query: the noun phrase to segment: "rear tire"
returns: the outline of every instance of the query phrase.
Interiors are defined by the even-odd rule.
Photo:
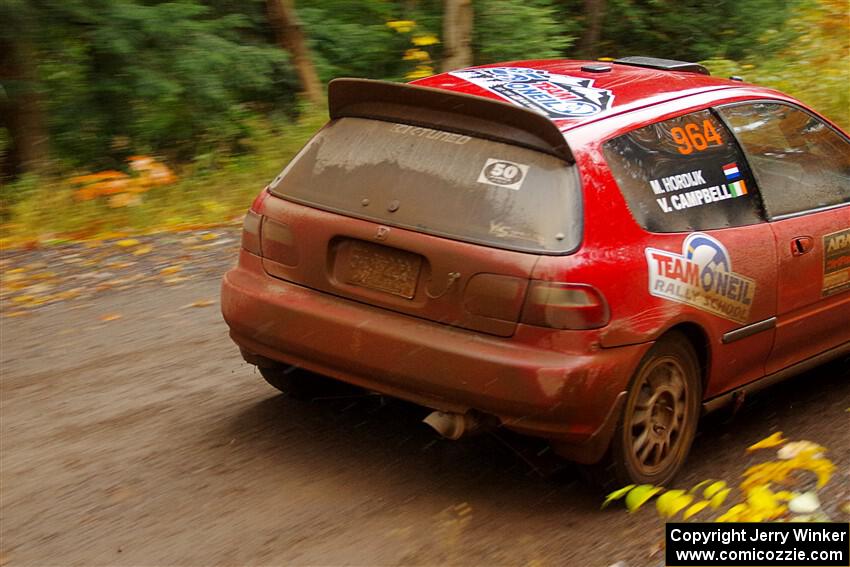
[[[618,487],[630,484],[667,485],[684,464],[696,433],[702,397],[701,374],[697,354],[689,341],[682,333],[672,332],[658,340],[644,357],[633,376],[624,408],[614,435],[607,460],[602,466],[607,474],[597,478],[605,483]]]

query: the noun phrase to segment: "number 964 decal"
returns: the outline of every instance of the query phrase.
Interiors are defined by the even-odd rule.
[[[525,178],[529,168],[529,165],[493,158],[488,158],[477,179],[478,182],[507,188],[515,190],[519,190]]]

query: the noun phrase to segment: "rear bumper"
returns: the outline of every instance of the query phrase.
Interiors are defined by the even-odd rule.
[[[473,408],[498,417],[507,428],[551,439],[558,450],[577,461],[591,462],[601,457],[613,431],[631,374],[650,344],[644,344],[578,353],[555,352],[544,345],[536,346],[511,339],[492,337],[391,312],[303,287],[268,276],[257,257],[242,250],[238,265],[224,276],[221,309],[234,341],[243,349],[265,357],[293,364],[386,394],[445,411],[464,412]]]

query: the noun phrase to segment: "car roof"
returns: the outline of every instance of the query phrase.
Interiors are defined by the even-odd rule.
[[[708,91],[740,87],[742,82],[717,78],[697,72],[675,71],[643,67],[615,62],[564,60],[524,60],[477,66],[439,74],[414,81],[410,84],[480,96],[531,108],[547,116],[563,131],[603,118],[661,102]],[[764,89],[765,94],[772,91]]]

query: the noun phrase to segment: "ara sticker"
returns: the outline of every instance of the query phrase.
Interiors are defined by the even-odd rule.
[[[592,116],[610,108],[615,97],[610,90],[593,87],[594,81],[590,79],[574,77],[552,73],[544,70],[521,67],[490,67],[488,68],[468,69],[450,72],[450,74],[486,89],[515,104],[538,112],[552,119],[578,118]]]
[[[682,255],[648,247],[645,251],[649,274],[649,290],[651,295],[689,305],[721,317],[743,324],[748,320],[756,289],[756,281],[732,271],[731,259],[723,244],[711,236],[701,233],[693,233],[684,240]]]
[[[488,158],[477,179],[478,182],[502,187],[515,190],[519,190],[529,169],[529,165],[498,159]]]
[[[824,275],[822,293],[824,297],[850,290],[850,228],[824,235],[823,239],[824,249]]]

